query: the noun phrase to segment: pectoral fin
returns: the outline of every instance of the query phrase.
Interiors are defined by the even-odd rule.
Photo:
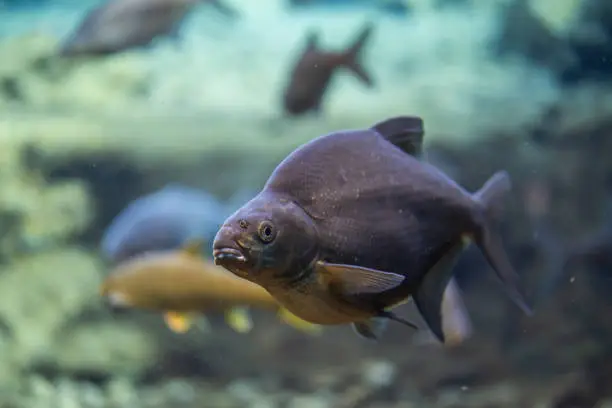
[[[284,308],[280,308],[278,312],[278,316],[280,320],[293,327],[301,331],[314,335],[318,335],[322,333],[322,327],[319,325],[311,323],[300,318],[292,313],[288,310]]]
[[[399,286],[404,281],[404,276],[389,272],[385,272],[359,266],[340,264],[333,264],[320,261],[316,263],[316,271],[327,280],[327,282],[340,290],[342,294],[352,295],[381,293]]]
[[[371,318],[365,321],[352,323],[352,326],[354,330],[360,337],[371,340],[378,340],[381,336],[386,328],[388,319],[383,317],[374,317],[376,318]]]
[[[235,307],[225,311],[225,319],[228,325],[234,330],[239,333],[247,333],[252,329],[253,325],[251,318],[247,309],[242,307]]]
[[[180,333],[184,333],[188,331],[191,326],[192,321],[192,317],[188,314],[176,312],[165,312],[164,315],[164,320],[166,324],[173,332]]]
[[[414,297],[415,304],[432,332],[440,342],[445,342],[443,309],[443,300],[445,292],[452,275],[452,271],[458,258],[465,246],[467,242],[463,240],[451,247],[425,275]]]

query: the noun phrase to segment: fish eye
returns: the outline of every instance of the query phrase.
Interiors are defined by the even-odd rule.
[[[261,240],[266,243],[273,241],[276,236],[276,231],[274,227],[271,222],[267,221],[262,221],[264,222],[261,222],[258,229],[258,233]]]
[[[248,222],[245,220],[244,219],[240,219],[238,223],[240,228],[243,229],[247,229],[248,226]]]

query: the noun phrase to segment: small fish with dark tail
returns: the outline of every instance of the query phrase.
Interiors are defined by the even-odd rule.
[[[470,193],[421,158],[424,129],[421,118],[405,116],[388,119],[367,129],[339,131],[316,138],[295,150],[276,167],[261,192],[227,219],[215,237],[212,250],[215,262],[239,276],[263,286],[286,308],[304,320],[321,325],[352,324],[359,335],[373,339],[379,338],[388,319],[415,326],[390,310],[411,297],[433,334],[444,343],[444,294],[452,276],[455,262],[468,243],[475,242],[503,283],[512,300],[527,313],[531,313],[519,286],[519,278],[508,259],[500,237],[494,228],[510,185],[509,175],[503,171],[495,173],[477,193]]]
[[[88,13],[76,30],[61,46],[60,55],[65,57],[78,55],[82,56],[109,55],[135,48],[148,46],[156,38],[165,36],[178,39],[180,29],[186,18],[198,4],[209,3],[214,6],[221,12],[231,17],[236,17],[237,13],[220,0],[110,0]]]
[[[318,43],[318,35],[314,33],[309,33],[305,48],[301,53],[289,76],[289,81],[283,94],[283,107],[286,113],[292,115],[300,115],[312,111],[319,111],[325,94],[337,69],[344,67],[348,69],[369,87],[373,86],[373,81],[371,77],[359,62],[359,57],[363,47],[372,34],[373,28],[372,24],[367,24],[358,35],[352,46],[343,52],[331,52],[320,50]]]
[[[246,280],[241,279],[201,257],[201,241],[192,241],[181,250],[158,251],[141,254],[118,265],[105,280],[101,287],[101,294],[112,308],[127,308],[151,310],[163,313],[165,322],[171,330],[181,333],[187,331],[196,318],[201,322],[205,321],[204,313],[223,311],[228,324],[237,332],[248,332],[253,326],[246,308],[253,307],[265,310],[276,311],[281,320],[298,329],[313,334],[320,333],[320,327],[303,321],[284,308],[263,288]]]

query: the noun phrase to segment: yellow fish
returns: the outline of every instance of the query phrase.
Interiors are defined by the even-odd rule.
[[[163,312],[166,325],[175,332],[183,333],[189,330],[196,317],[211,311],[223,311],[228,325],[238,332],[243,333],[250,331],[253,326],[247,308],[252,307],[276,311],[282,321],[302,331],[312,334],[318,334],[321,330],[320,326],[302,320],[284,308],[262,287],[238,277],[201,257],[201,242],[193,241],[183,248],[178,250],[151,252],[131,258],[121,263],[115,268],[101,285],[101,294],[112,306],[153,310]]]

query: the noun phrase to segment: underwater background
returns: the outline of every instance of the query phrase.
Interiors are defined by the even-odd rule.
[[[205,0],[194,6],[172,35],[161,36],[144,46],[67,57],[59,54],[92,9],[105,2],[58,0],[0,0],[0,408],[60,408],[131,407],[281,408],[538,407],[565,408],[612,407],[612,138],[612,3],[608,0],[476,0],[352,1],[226,0],[236,14],[230,17]],[[194,228],[178,233],[157,249],[177,249],[195,239],[204,242],[202,257],[210,259],[213,236],[226,217],[260,190],[277,164],[296,147],[320,135],[343,129],[365,128],[396,115],[418,115],[424,119],[426,158],[471,192],[476,190],[498,169],[508,170],[514,184],[502,227],[505,246],[525,285],[534,316],[526,316],[503,295],[482,255],[472,246],[460,257],[455,273],[473,326],[468,340],[449,348],[436,342],[427,332],[392,323],[376,343],[359,338],[349,326],[324,327],[320,335],[295,329],[266,310],[249,310],[254,328],[241,334],[224,323],[223,312],[205,313],[208,321],[182,333],[170,330],[159,312],[134,308],[117,312],[100,294],[100,288],[113,266],[108,241],[109,228],[133,201],[173,186],[186,195],[167,202],[162,210]],[[283,96],[294,78],[293,65],[316,32],[317,48],[339,52],[350,46],[361,29],[369,25],[373,31],[360,51],[360,63],[371,79],[370,85],[340,65],[315,112],[289,114]],[[425,327],[411,303],[397,309]]]

